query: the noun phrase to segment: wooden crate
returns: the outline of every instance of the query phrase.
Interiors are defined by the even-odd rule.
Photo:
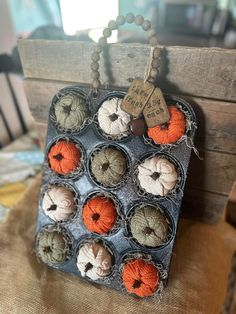
[[[196,138],[196,145],[204,160],[202,161],[193,155],[188,177],[183,206],[184,216],[197,218],[212,223],[219,222],[236,174],[236,134],[235,130],[236,116],[236,51],[214,48],[166,47],[164,51],[162,66],[158,84],[166,93],[178,95],[186,99],[194,106],[199,122],[199,127]],[[72,41],[21,40],[18,44],[24,71],[25,79],[24,85],[30,109],[35,119],[40,135],[45,136],[48,111],[52,97],[61,88],[79,83],[90,84],[90,57],[95,44]],[[109,46],[104,54],[105,58],[101,60],[101,79],[102,83],[120,87],[129,87],[133,77],[143,77],[150,50],[149,45],[131,44],[117,44]]]

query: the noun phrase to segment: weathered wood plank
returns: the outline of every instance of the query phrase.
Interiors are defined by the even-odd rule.
[[[159,79],[159,84],[165,92],[233,101],[236,101],[236,51],[216,48],[166,47],[164,53],[162,67]],[[18,45],[23,66],[24,72],[26,78],[33,78],[54,80],[90,84],[91,80],[90,75],[90,56],[95,44],[72,41],[23,40],[19,40]],[[110,85],[122,87],[129,87],[132,77],[143,77],[150,50],[149,45],[129,44],[117,44],[109,46],[108,52],[109,60],[101,60],[101,79],[102,83],[106,82]],[[104,73],[110,73],[108,76]]]
[[[199,190],[195,189],[186,189],[185,193],[183,198],[182,211],[183,216],[187,218],[200,220],[205,222],[214,224],[219,222],[222,218],[223,211],[225,206],[227,202],[227,196]]]
[[[199,123],[199,127],[196,138],[196,145],[201,148],[206,149],[232,153],[236,153],[236,130],[235,126],[236,116],[236,105],[232,103],[199,98],[192,98],[188,97],[187,100],[192,103],[196,112]],[[61,82],[42,80],[26,79],[24,83],[26,94],[31,112],[37,122],[47,122],[48,110],[52,97],[58,90],[66,86],[73,85],[74,83]]]

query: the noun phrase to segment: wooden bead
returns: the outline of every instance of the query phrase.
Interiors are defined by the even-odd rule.
[[[117,28],[117,24],[115,20],[111,20],[108,24],[108,27],[112,30],[118,29]]]
[[[133,134],[137,136],[140,136],[144,134],[147,128],[147,126],[144,119],[140,118],[139,119],[135,119],[129,122],[129,126],[132,133]]]
[[[103,52],[102,51],[102,47],[98,45],[95,47],[95,51],[99,53]]]
[[[150,45],[154,47],[158,44],[158,42],[157,38],[153,36],[153,38],[152,36],[149,40]]]
[[[143,24],[142,22],[142,27],[144,31],[148,31],[151,27],[151,22],[147,20],[144,20]]]
[[[94,79],[92,83],[93,88],[98,89],[99,88],[101,84],[99,80],[98,79]]]
[[[159,58],[157,59],[153,59],[152,61],[152,65],[151,63],[152,67],[153,68],[158,69],[160,65],[160,59]]]
[[[105,37],[100,37],[98,41],[98,45],[101,46],[101,47],[106,45],[107,43],[107,41]]]
[[[144,19],[142,15],[138,15],[136,16],[134,22],[135,20],[135,24],[139,26],[140,24],[141,26],[144,21]]]
[[[153,57],[154,59],[158,59],[160,57],[161,53],[161,49],[156,47],[155,49],[154,47],[153,53]]]
[[[125,19],[124,16],[120,15],[116,18],[116,23],[119,25],[123,25],[125,23]]]
[[[154,29],[152,28],[151,28],[146,32],[148,33],[148,37],[151,38],[152,37],[156,37],[156,33]]]
[[[110,37],[112,33],[111,29],[109,28],[105,28],[103,31],[103,36],[106,38]]]
[[[158,74],[158,70],[153,68],[152,68],[150,72],[150,76],[155,79],[156,78]]]
[[[90,64],[92,65],[90,67],[93,71],[97,71],[99,69],[99,65],[98,62],[94,61]]]
[[[99,79],[100,75],[101,74],[97,71],[92,71],[91,76],[92,79]]]
[[[127,23],[133,23],[135,18],[134,14],[133,13],[129,13],[125,16],[127,17],[125,18]]]
[[[98,61],[100,58],[100,56],[98,52],[94,51],[91,56],[92,61]]]

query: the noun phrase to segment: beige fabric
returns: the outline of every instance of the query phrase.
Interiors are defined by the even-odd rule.
[[[190,314],[200,313],[213,314],[219,313],[223,305],[231,257],[236,246],[236,230],[224,223],[213,226],[187,220],[181,221],[171,267],[171,274],[168,287],[165,291],[160,302],[152,299],[146,300],[138,300],[124,294],[105,288],[48,268],[42,264],[37,263],[33,250],[33,245],[37,203],[38,201],[39,177],[15,209],[11,212],[6,222],[0,225],[0,313],[5,314],[32,314],[36,313],[45,314],[86,314],[113,313],[118,314],[133,313],[137,314],[141,313]]]

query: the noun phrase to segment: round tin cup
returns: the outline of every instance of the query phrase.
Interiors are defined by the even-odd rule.
[[[49,111],[49,115],[50,119],[58,132],[60,133],[73,134],[80,133],[85,130],[86,127],[90,124],[91,108],[89,98],[83,90],[76,86],[71,86],[73,87],[67,87],[62,89],[53,97],[51,105]],[[87,116],[83,123],[78,127],[71,129],[65,128],[60,125],[57,121],[55,114],[55,106],[58,100],[65,95],[70,95],[79,96],[83,98],[86,102],[87,110]]]
[[[74,242],[72,234],[65,229],[65,228],[58,224],[48,224],[41,228],[36,235],[35,244],[36,254],[37,258],[45,264],[51,267],[57,268],[61,268],[62,267],[71,261],[73,253],[73,242]],[[44,231],[48,231],[51,232],[56,231],[62,234],[64,238],[69,245],[69,250],[67,258],[65,261],[56,263],[47,263],[47,264],[44,262],[39,254],[38,249],[39,242],[40,236]]]
[[[66,180],[77,179],[82,175],[83,175],[86,162],[86,155],[85,150],[83,146],[78,140],[71,136],[64,135],[64,136],[60,135],[55,138],[48,143],[45,153],[45,164],[44,164],[46,172],[46,177],[48,173],[50,179],[54,179],[58,178]],[[59,174],[51,169],[50,164],[48,159],[48,155],[51,149],[57,142],[62,141],[60,140],[64,140],[69,142],[74,143],[81,153],[80,164],[74,171],[67,174]]]
[[[139,249],[143,249],[144,248],[151,252],[150,253],[155,252],[164,248],[169,245],[172,240],[174,239],[176,231],[175,232],[175,227],[173,219],[166,208],[162,204],[150,201],[144,200],[140,200],[137,202],[133,202],[127,212],[125,222],[125,227],[126,235],[130,242]],[[137,211],[145,207],[149,206],[160,211],[161,213],[165,218],[168,224],[168,233],[165,241],[161,244],[157,246],[153,247],[154,246],[143,245],[139,243],[137,239],[135,239],[131,231],[130,223],[132,218]]]
[[[142,252],[139,250],[127,249],[129,250],[124,251],[122,255],[120,257],[118,265],[119,269],[118,271],[119,277],[118,275],[119,286],[121,287],[122,291],[127,293],[138,299],[143,299],[143,298],[138,296],[134,293],[132,293],[128,292],[123,282],[122,277],[123,269],[126,263],[132,260],[137,259],[141,259],[145,261],[153,264],[156,268],[158,272],[159,278],[159,283],[157,289],[152,295],[144,298],[151,298],[159,299],[162,292],[167,283],[167,270],[165,270],[161,262],[156,258],[150,254]]]
[[[39,208],[44,215],[53,223],[68,223],[72,222],[75,217],[76,217],[78,212],[79,212],[79,202],[80,196],[78,192],[74,186],[70,183],[67,181],[59,180],[58,178],[47,183],[42,185],[40,197]],[[64,187],[71,191],[74,197],[74,202],[76,206],[76,209],[74,213],[68,219],[64,220],[54,220],[49,216],[45,213],[45,211],[42,206],[44,196],[46,192],[55,187]]]
[[[112,236],[118,232],[123,226],[124,217],[123,210],[123,206],[120,201],[113,193],[105,191],[106,192],[104,192],[100,190],[96,190],[96,191],[91,192],[86,195],[81,207],[81,214],[80,212],[81,217],[81,221],[85,229],[92,234],[96,236],[104,237],[108,237]],[[83,220],[83,210],[88,201],[92,199],[97,196],[101,196],[106,197],[112,200],[114,203],[117,215],[116,221],[114,225],[107,233],[99,234],[95,232],[89,230]]]
[[[128,140],[131,135],[131,132],[129,128],[128,127],[127,134],[122,134],[115,136],[110,135],[104,132],[101,128],[99,124],[98,117],[98,111],[105,101],[109,100],[113,98],[117,98],[122,99],[124,98],[126,94],[125,92],[118,91],[114,91],[109,93],[104,97],[102,99],[99,103],[98,109],[94,117],[94,123],[96,131],[103,139],[115,142],[123,142],[127,140]]]
[[[101,144],[97,146],[96,146],[92,152],[90,154],[88,158],[88,166],[87,166],[89,177],[93,183],[95,183],[98,187],[108,191],[121,188],[127,181],[131,173],[131,160],[128,154],[125,150],[125,149],[120,146],[116,144]],[[104,148],[112,148],[118,150],[122,153],[126,160],[127,169],[126,173],[123,177],[121,181],[116,184],[112,185],[106,185],[102,183],[101,183],[96,179],[91,170],[91,165],[94,154]]]
[[[80,276],[81,277],[82,277],[80,271],[77,266],[77,257],[79,253],[79,250],[82,248],[84,244],[89,243],[93,243],[95,242],[103,246],[104,248],[108,250],[112,257],[112,265],[110,273],[106,276],[103,277],[96,280],[91,279],[90,277],[86,276],[84,278],[91,282],[104,283],[108,285],[110,285],[114,279],[116,275],[117,269],[116,265],[117,265],[118,258],[118,254],[113,244],[102,237],[90,233],[90,234],[83,235],[79,240],[76,247],[75,252],[75,256],[74,261],[75,259],[76,268]]]
[[[139,197],[142,197],[148,199],[160,200],[169,199],[173,201],[175,201],[178,196],[183,193],[182,190],[183,190],[185,174],[183,167],[177,159],[171,155],[165,152],[159,152],[157,153],[149,153],[145,154],[136,162],[134,166],[133,179],[133,184],[135,192],[137,193]],[[147,159],[150,159],[154,157],[158,157],[166,159],[172,163],[174,165],[178,175],[177,182],[174,188],[168,192],[165,196],[157,195],[155,195],[144,190],[141,186],[138,179],[138,166]]]
[[[153,139],[148,136],[147,132],[143,135],[143,139],[144,143],[153,147],[156,148],[158,147],[161,151],[169,150],[173,147],[177,146],[181,143],[185,141],[187,142],[188,139],[193,139],[195,132],[197,128],[197,121],[196,116],[190,104],[186,101],[178,97],[174,96],[164,95],[165,99],[168,106],[174,105],[175,106],[184,114],[186,121],[186,128],[185,133],[180,139],[173,143],[167,144],[161,144],[155,143]]]

